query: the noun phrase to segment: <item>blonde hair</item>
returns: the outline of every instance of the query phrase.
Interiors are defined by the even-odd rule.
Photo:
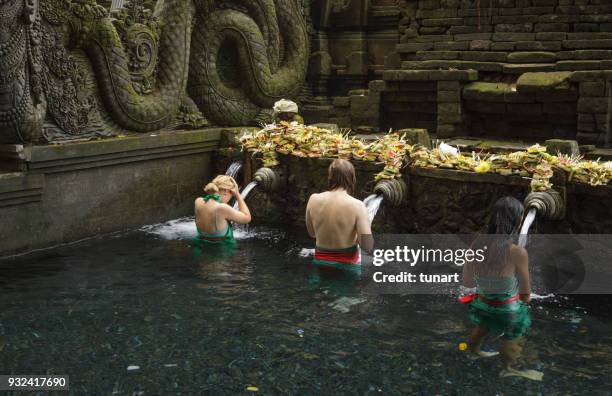
[[[235,180],[231,176],[223,175],[219,175],[204,187],[204,192],[208,194],[217,194],[221,189],[232,190],[238,186]]]

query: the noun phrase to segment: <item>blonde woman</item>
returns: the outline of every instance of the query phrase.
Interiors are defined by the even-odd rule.
[[[240,195],[236,181],[231,176],[219,175],[212,182],[207,184],[204,188],[205,196],[196,199],[195,204],[195,215],[199,241],[210,243],[222,243],[234,241],[232,225],[230,221],[240,224],[248,224],[251,220],[251,214],[245,202]],[[227,204],[235,196],[240,210],[236,210]]]

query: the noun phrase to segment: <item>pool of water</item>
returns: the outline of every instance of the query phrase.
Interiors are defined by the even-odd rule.
[[[545,372],[542,383],[515,378],[498,379],[499,360],[471,360],[459,348],[470,328],[464,307],[451,296],[365,296],[358,280],[320,273],[309,265],[308,250],[313,243],[293,230],[255,228],[237,231],[239,242],[234,252],[199,253],[188,245],[195,228],[191,218],[0,260],[0,313],[0,365],[2,374],[69,374],[73,394],[235,394],[257,390],[262,394],[367,394],[474,395],[515,394],[536,395],[592,393],[605,394],[612,392],[612,320],[592,315],[561,297],[535,300],[532,304],[533,327],[525,344],[523,364]],[[489,347],[497,347],[500,341],[491,340]]]

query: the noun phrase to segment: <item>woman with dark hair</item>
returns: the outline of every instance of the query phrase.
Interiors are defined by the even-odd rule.
[[[499,376],[520,376],[541,381],[543,373],[532,370],[520,371],[513,368],[522,350],[521,339],[531,324],[527,305],[531,295],[527,251],[516,244],[524,212],[522,203],[513,197],[503,197],[495,203],[488,224],[487,234],[479,237],[475,243],[477,249],[485,249],[487,253],[485,259],[480,262],[471,261],[464,266],[464,285],[471,288],[476,287],[478,293],[462,298],[462,302],[468,303],[470,320],[477,326],[472,332],[468,341],[469,351],[481,357],[496,356],[498,353],[480,351],[485,335],[492,334],[500,336],[505,340],[499,353],[504,366]]]

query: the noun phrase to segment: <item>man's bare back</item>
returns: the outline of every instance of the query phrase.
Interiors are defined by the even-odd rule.
[[[316,239],[316,246],[321,248],[338,249],[350,247],[359,242],[358,235],[370,235],[371,231],[366,208],[363,202],[350,196],[343,188],[312,195],[309,200],[306,211],[306,223],[310,236]]]

